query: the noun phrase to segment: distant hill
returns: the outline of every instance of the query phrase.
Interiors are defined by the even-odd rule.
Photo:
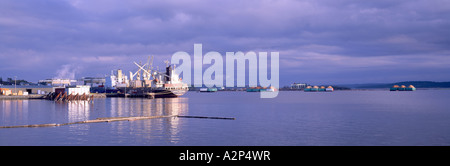
[[[357,84],[345,85],[345,86],[357,89],[374,88],[389,88],[395,85],[407,85],[405,86],[411,85],[415,86],[417,88],[450,88],[450,82],[442,82],[424,81],[403,81],[405,82],[387,83],[383,83],[363,84]]]

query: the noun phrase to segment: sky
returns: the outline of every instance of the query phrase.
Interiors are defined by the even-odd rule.
[[[34,82],[42,79],[64,77],[70,78],[93,77],[101,77],[109,74],[114,69],[122,69],[127,73],[138,69],[132,62],[146,62],[148,56],[154,56],[154,66],[164,67],[163,60],[169,60],[176,51],[184,51],[193,55],[193,47],[195,43],[202,43],[204,52],[217,51],[223,55],[227,52],[243,52],[254,51],[279,52],[280,62],[280,86],[298,82],[317,84],[385,83],[414,80],[450,81],[450,0],[375,0],[371,1],[349,0],[229,0],[156,1],[134,0],[1,0],[0,5],[0,78],[15,77]]]

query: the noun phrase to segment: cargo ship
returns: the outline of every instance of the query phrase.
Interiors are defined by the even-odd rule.
[[[178,97],[184,95],[189,89],[187,84],[182,82],[182,78],[175,72],[175,65],[170,65],[168,61],[165,61],[166,65],[166,72],[160,72],[154,69],[150,66],[153,65],[149,62],[143,65],[134,62],[140,69],[134,73],[130,72],[130,77],[129,84],[124,87],[120,87],[120,90],[125,92],[124,96],[127,97],[157,98],[167,98]],[[144,67],[147,66],[147,68]]]
[[[413,85],[409,85],[407,88],[405,85],[397,86],[399,85],[395,85],[389,89],[391,90],[389,91],[415,91],[416,89]]]

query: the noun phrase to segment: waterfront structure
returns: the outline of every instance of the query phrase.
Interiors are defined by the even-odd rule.
[[[306,92],[312,91],[311,90],[312,87],[311,86],[307,86],[304,90]]]
[[[65,87],[65,93],[68,94],[77,95],[75,94],[81,95],[86,94],[84,95],[89,95],[90,93],[90,86],[84,85],[78,85],[74,86],[71,86]]]
[[[394,86],[390,88],[390,91],[397,91],[399,87],[398,85],[394,85]]]
[[[86,85],[74,85],[74,86],[54,87],[52,92],[44,96],[45,99],[57,101],[64,101],[68,102],[73,101],[80,101],[78,100],[87,101],[91,101],[95,97],[92,95],[90,95],[90,86]]]
[[[6,88],[0,88],[0,95],[11,95],[12,93],[12,91],[10,89]]]
[[[413,85],[409,85],[406,89],[406,91],[415,91],[416,89]]]
[[[77,80],[65,79],[46,79],[44,80],[39,80],[38,84],[54,86],[66,86],[75,85],[77,82]]]
[[[306,92],[333,92],[334,90],[335,89],[331,86],[329,86],[325,88],[325,86],[308,86],[303,90]]]
[[[276,88],[272,86],[268,87],[263,87],[257,86],[259,87],[250,87],[246,89],[246,92],[274,92],[278,90]]]
[[[217,88],[201,88],[200,87],[199,92],[217,92]]]
[[[90,93],[90,86],[84,85],[74,85],[76,86],[59,87],[53,87],[53,89],[54,90],[50,91],[56,94],[65,94],[70,95],[70,94],[74,95],[79,94],[77,95],[82,95],[84,94],[89,95]]]
[[[296,89],[301,90],[306,88],[307,86],[307,84],[305,83],[294,83],[292,84],[291,85],[291,89]]]
[[[326,90],[325,86],[320,86],[318,90],[319,91],[323,91],[321,92],[325,91],[326,91]]]
[[[335,89],[331,86],[328,86],[326,89],[327,92],[333,92],[334,90]]]
[[[113,70],[111,71],[111,75],[105,77],[105,86],[108,88],[121,88],[126,87],[130,85],[130,83],[128,79],[128,77],[123,74],[121,69],[117,69],[119,70]]]
[[[103,87],[105,84],[105,77],[82,77],[82,78],[77,80],[77,85],[89,85],[91,87]]]
[[[395,85],[389,89],[391,90],[389,91],[415,91],[416,89],[413,85],[409,85],[407,88],[405,85],[398,86],[400,85]]]
[[[17,85],[16,87],[13,85],[2,85],[4,86],[0,86],[0,95],[19,95],[21,91],[23,96],[23,94],[46,94],[53,91],[53,87],[51,86],[42,86],[40,85],[36,86],[30,85],[26,86],[22,85]]]

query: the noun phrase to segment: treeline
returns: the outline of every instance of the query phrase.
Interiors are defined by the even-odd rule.
[[[17,79],[17,80],[12,79],[14,78],[9,78],[9,77],[6,79],[4,80],[1,76],[0,79],[0,85],[14,85],[16,82],[16,85],[21,85],[32,84],[32,83],[22,79],[22,80]]]

